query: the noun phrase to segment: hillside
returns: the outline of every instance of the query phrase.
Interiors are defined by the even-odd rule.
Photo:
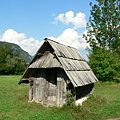
[[[29,64],[32,59],[32,57],[29,53],[25,51],[18,45],[13,43],[10,43],[6,42],[10,45],[11,51],[11,52],[15,52],[13,51],[18,50],[22,56],[23,56],[26,63]],[[0,41],[0,45],[2,46],[5,42]]]

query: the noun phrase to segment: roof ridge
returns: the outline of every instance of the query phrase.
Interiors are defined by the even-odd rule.
[[[78,50],[77,48],[70,46],[68,46],[64,44],[54,40],[47,38],[43,39],[46,41],[48,41],[49,40],[58,44],[62,44],[60,45],[66,46],[70,48],[72,48]]]

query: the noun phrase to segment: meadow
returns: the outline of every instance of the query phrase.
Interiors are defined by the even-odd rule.
[[[73,105],[69,106],[66,105],[60,108],[56,107],[45,107],[37,103],[29,103],[28,100],[28,91],[29,87],[28,84],[23,84],[19,85],[17,84],[21,76],[0,76],[0,120],[104,120],[115,119],[120,120],[120,83],[103,83],[99,82],[95,83],[95,87],[94,94],[89,97],[87,101],[84,102],[82,106],[77,106]]]

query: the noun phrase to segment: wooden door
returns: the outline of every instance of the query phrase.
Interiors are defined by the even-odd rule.
[[[44,69],[41,69],[37,70],[35,77],[33,81],[33,101],[43,103],[44,99],[44,89],[46,81],[45,76],[45,70]]]
[[[56,99],[56,94],[57,90],[56,92],[57,88],[57,73],[56,69],[46,69],[46,76],[45,91],[45,99],[44,103],[48,105],[56,105],[57,97]]]

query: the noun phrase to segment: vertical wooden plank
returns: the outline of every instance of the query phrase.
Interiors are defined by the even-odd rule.
[[[38,94],[39,88],[39,84],[36,78],[33,83],[33,100],[36,102],[38,102]]]
[[[34,77],[30,77],[29,80],[29,102],[33,100],[33,85]]]
[[[67,77],[66,76],[66,75],[63,70],[59,69],[57,75],[57,106],[61,106],[65,103],[66,97],[66,82],[65,81]]]
[[[34,79],[33,84],[33,101],[36,101],[36,84]]]
[[[37,78],[39,82],[39,90],[38,93],[39,91],[38,97],[38,101],[41,102],[42,100],[42,79],[41,75],[39,76],[37,77],[39,78]],[[40,73],[39,72],[39,74],[40,74]]]
[[[35,97],[37,103],[38,101],[39,103],[39,82],[40,81],[36,80],[36,99]]]
[[[46,79],[45,74],[45,70],[43,70],[42,73],[41,86],[41,92],[42,102],[44,105],[45,97],[45,92],[44,94],[45,90]]]
[[[37,78],[38,86],[35,86],[39,88],[38,89],[36,92],[38,92],[38,99],[37,97],[38,101],[39,102],[43,102],[43,98],[44,86],[43,84],[45,79],[45,74],[44,69],[42,69],[38,71]]]
[[[63,78],[62,85],[62,94],[63,92],[62,97],[63,100],[62,101],[63,104],[61,105],[65,104],[66,100],[66,83],[64,79]]]
[[[62,78],[59,82],[60,86],[59,93],[60,95],[59,100],[60,98],[59,102],[60,100],[60,106],[62,106]]]
[[[43,102],[46,106],[48,103],[48,81],[46,79],[44,82],[44,89],[43,93],[44,92]]]
[[[57,77],[57,106],[60,106],[61,104],[61,96],[60,98],[61,94],[61,81],[60,77]]]
[[[29,102],[33,100],[33,83],[30,82],[29,85]]]

